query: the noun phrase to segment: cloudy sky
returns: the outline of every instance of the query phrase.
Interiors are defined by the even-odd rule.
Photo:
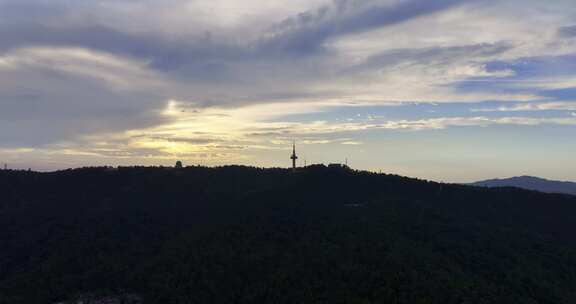
[[[576,5],[570,0],[188,0],[0,0],[0,160],[12,167],[49,170],[90,165],[173,165],[177,159],[189,164],[218,165],[231,163],[262,166],[289,166],[290,143],[296,139],[303,163],[338,163],[348,158],[352,167],[455,182],[525,174],[576,181]]]

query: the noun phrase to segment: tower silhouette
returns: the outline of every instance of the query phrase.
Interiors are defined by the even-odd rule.
[[[295,142],[293,142],[293,152],[290,158],[292,161],[292,169],[295,173],[296,169],[296,160],[298,159],[298,155],[297,157],[295,147]]]

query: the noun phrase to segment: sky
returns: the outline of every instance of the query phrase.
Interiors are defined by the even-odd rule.
[[[14,168],[46,170],[105,165],[173,165],[179,159],[186,165],[216,165],[237,164],[265,167],[289,167],[292,140],[296,140],[300,164],[348,162],[354,168],[450,182],[466,182],[489,178],[530,175],[576,182],[576,4],[568,0],[167,0],[0,0],[0,162]]]

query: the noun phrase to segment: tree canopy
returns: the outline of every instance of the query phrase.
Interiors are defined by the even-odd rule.
[[[0,170],[0,304],[27,303],[57,303],[74,300],[88,294],[105,296],[128,295],[135,301],[146,303],[511,303],[576,303],[576,197],[541,193],[511,188],[492,189],[437,183],[398,176],[357,171],[344,167],[307,166],[294,173],[290,170],[229,166],[220,168],[188,167],[182,169],[153,167],[87,168],[46,173]]]

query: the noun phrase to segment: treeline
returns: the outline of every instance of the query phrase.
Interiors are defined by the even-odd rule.
[[[229,166],[218,168],[192,167],[179,169],[134,167],[114,168],[88,168],[47,173],[20,171],[0,171],[0,303],[61,303],[92,295],[106,297],[127,294],[132,301],[147,303],[425,303],[576,303],[576,196],[546,194],[509,188],[491,189],[436,183],[397,176],[356,171],[343,167],[310,166],[293,173],[288,170]]]

